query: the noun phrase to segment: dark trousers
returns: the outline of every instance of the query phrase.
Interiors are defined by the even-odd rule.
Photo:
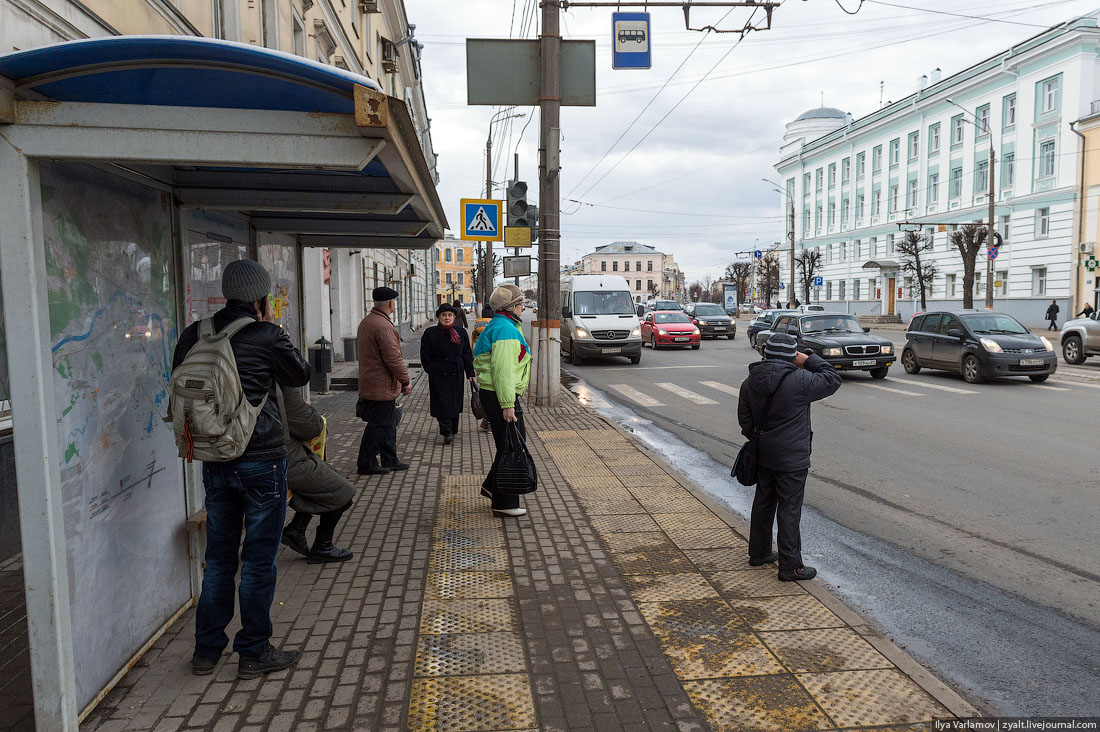
[[[235,636],[233,650],[243,655],[256,656],[266,651],[272,632],[270,614],[276,583],[276,557],[280,544],[287,503],[286,457],[275,460],[227,463],[203,463],[205,506],[207,511],[205,568],[196,615],[196,656],[218,658],[229,642],[225,630],[234,617],[234,595],[239,556],[242,565],[239,594],[242,629]],[[243,550],[241,544],[242,522],[245,529]]]
[[[357,467],[360,471],[378,467],[377,459],[380,455],[382,467],[393,466],[400,462],[396,450],[397,424],[396,400],[381,402],[373,402],[361,399],[357,414],[367,421],[361,441],[357,462]]]
[[[1056,319],[1050,319],[1050,322],[1048,327],[1048,331],[1052,330],[1056,330],[1058,329],[1056,321]]]
[[[493,465],[483,483],[483,488],[492,493],[492,509],[510,509],[519,507],[519,495],[499,494],[494,491],[496,466],[504,444],[507,424],[504,419],[503,412],[495,392],[482,388],[479,393],[483,407],[490,425],[496,448],[496,452]],[[524,420],[518,397],[514,407],[520,433],[526,441]]]
[[[461,414],[446,418],[437,418],[439,425],[439,434],[444,436],[457,434],[459,430],[460,418]]]
[[[345,511],[352,506],[352,502],[351,501],[339,508],[318,514],[320,519],[314,543],[315,548],[320,547],[332,541],[337,524]],[[314,514],[297,511],[288,526],[304,532],[307,528]]]
[[[803,566],[800,537],[800,520],[808,469],[800,472],[777,472],[758,466],[758,479],[750,520],[749,555],[754,558],[764,558],[772,552],[772,522],[778,522],[777,539],[779,558],[779,571],[792,571]]]

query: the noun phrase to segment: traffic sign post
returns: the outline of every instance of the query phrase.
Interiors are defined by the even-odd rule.
[[[614,69],[650,69],[652,65],[650,15],[646,12],[614,12],[612,16],[612,57]]]
[[[502,201],[489,199],[461,199],[461,210],[463,226],[460,239],[464,240],[487,241],[503,241],[503,228],[501,221]]]
[[[762,257],[762,251],[760,250],[755,250],[754,253],[754,258],[759,259],[763,258]]]
[[[823,276],[815,276],[813,279],[813,284],[815,287],[819,287],[823,285]]]

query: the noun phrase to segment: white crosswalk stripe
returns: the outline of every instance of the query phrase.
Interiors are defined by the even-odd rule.
[[[1073,386],[1097,389],[1100,389],[1100,384],[1096,384],[1062,380],[1048,379],[1047,383],[1058,384],[1066,386]]]
[[[914,380],[905,382],[908,386],[909,383],[918,388],[925,388],[960,394],[977,394],[981,392],[969,390],[959,388],[946,386],[939,384],[929,383],[923,380]]]
[[[645,407],[661,407],[666,406],[661,402],[652,398],[632,387],[625,384],[613,384],[608,386],[617,391],[625,397]]]
[[[739,389],[736,387],[714,381],[701,381],[700,384],[736,397],[739,397]]]
[[[909,396],[926,396],[920,393],[874,384],[858,382],[847,382],[850,383],[857,384],[862,387],[881,390],[884,391]]]
[[[1067,388],[1052,386],[1043,385],[1037,384],[1031,384],[1030,388],[1045,390],[1065,392],[1066,391],[1072,391],[1071,389]]]
[[[702,395],[689,390],[674,383],[658,382],[655,385],[681,397],[701,405],[716,405],[718,402]]]

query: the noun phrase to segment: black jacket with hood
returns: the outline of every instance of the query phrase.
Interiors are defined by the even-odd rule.
[[[749,365],[749,375],[740,386],[738,404],[738,421],[743,435],[748,436],[752,430],[755,418],[762,413],[768,395],[775,393],[768,421],[769,428],[761,434],[759,442],[758,465],[777,472],[797,472],[809,469],[812,437],[810,414],[810,403],[830,396],[840,388],[842,379],[839,372],[825,360],[815,354],[810,354],[802,369],[783,359],[768,359]],[[787,378],[780,384],[780,379],[788,374]]]

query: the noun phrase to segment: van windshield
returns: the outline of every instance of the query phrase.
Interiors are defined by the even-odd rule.
[[[629,293],[624,291],[576,291],[574,295],[574,310],[577,315],[636,315],[635,305]]]

